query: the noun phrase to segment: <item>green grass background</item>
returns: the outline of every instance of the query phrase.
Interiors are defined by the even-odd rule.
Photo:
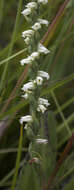
[[[10,189],[11,185],[13,190],[15,189],[16,180],[19,166],[23,166],[24,161],[25,157],[25,153],[27,149],[28,140],[23,130],[20,126],[19,121],[20,117],[29,113],[29,102],[24,100],[21,98],[22,92],[21,90],[22,84],[28,81],[28,66],[21,67],[19,61],[28,55],[27,50],[23,41],[21,37],[21,32],[28,29],[28,24],[21,14],[21,10],[25,9],[25,6],[28,1],[18,0],[20,1],[14,0],[16,1],[10,0],[6,1],[4,0],[0,0],[0,172],[0,189],[2,190],[2,188],[5,190],[5,188]],[[52,147],[54,143],[57,144],[57,158],[63,150],[66,144],[74,132],[74,36],[74,19],[73,21],[74,13],[74,4],[73,0],[49,0],[46,9],[42,10],[41,18],[45,18],[49,20],[49,30],[43,29],[41,36],[41,40],[43,40],[43,44],[52,52],[44,58],[41,59],[41,69],[47,71],[50,75],[50,81],[46,84],[40,96],[45,96],[51,104],[48,111],[50,116],[50,119],[47,126],[51,126],[51,131],[50,129],[49,134],[52,140],[51,147]],[[66,190],[74,188],[69,185],[73,183],[72,177],[74,170],[74,166],[73,162],[74,154],[73,147],[65,162],[62,166],[59,171],[57,184],[61,183],[63,176],[63,181],[69,175],[72,181],[66,186]],[[56,185],[55,189],[61,190],[59,186]],[[34,189],[39,189],[38,185],[37,188],[35,186]],[[54,131],[55,125],[56,127],[56,131]],[[15,168],[15,162],[16,164],[16,171]],[[19,157],[21,152],[21,158]],[[33,172],[31,173],[36,176]],[[55,135],[55,140],[53,139]],[[18,149],[19,151],[17,155]]]

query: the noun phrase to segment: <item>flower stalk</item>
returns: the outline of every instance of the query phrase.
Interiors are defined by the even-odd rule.
[[[38,1],[28,3],[25,7],[26,7],[26,9],[22,11],[22,13],[27,21],[30,23],[30,29],[23,32],[22,33],[22,37],[24,38],[25,44],[28,48],[28,57],[21,60],[20,63],[23,67],[25,63],[30,65],[29,70],[29,82],[23,85],[22,89],[24,92],[25,93],[21,96],[26,99],[24,100],[29,99],[29,115],[25,116],[23,116],[20,118],[20,122],[21,124],[25,123],[25,127],[23,127],[27,130],[32,129],[34,134],[35,139],[33,139],[32,140],[40,144],[45,143],[43,144],[47,144],[47,139],[42,139],[35,140],[37,136],[38,135],[38,131],[40,128],[40,118],[41,114],[44,114],[47,109],[48,106],[50,105],[47,99],[41,98],[40,97],[41,91],[45,80],[49,80],[50,78],[49,74],[46,72],[39,69],[40,68],[39,64],[40,56],[48,55],[46,54],[50,53],[50,51],[40,43],[40,32],[43,26],[45,27],[45,26],[47,27],[49,23],[47,20],[43,19],[40,18],[40,7],[45,5],[49,1],[45,0],[36,0]]]

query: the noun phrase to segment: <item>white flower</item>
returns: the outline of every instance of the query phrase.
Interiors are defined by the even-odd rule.
[[[48,140],[47,139],[43,139],[39,138],[41,139],[36,139],[36,143],[39,144],[47,144],[48,142]]]
[[[46,78],[48,81],[50,77],[48,73],[43,71],[38,71],[38,76],[40,76]]]
[[[34,82],[29,82],[25,84],[24,84],[22,88],[23,91],[26,92],[29,90],[30,90],[34,89],[35,85],[34,86]]]
[[[33,52],[31,55],[26,58],[21,60],[20,62],[22,66],[25,64],[31,64],[33,60],[34,61],[36,59],[38,59],[40,54],[38,53],[40,52]]]
[[[41,28],[41,24],[37,22],[37,23],[34,24],[31,28],[36,31],[40,29]]]
[[[38,45],[38,52],[41,53],[47,54],[51,52],[50,51],[40,43]]]
[[[37,111],[40,112],[44,113],[47,109],[45,106],[40,104],[39,106],[38,104]]]
[[[38,58],[39,58],[39,52],[33,52],[31,55],[31,57],[33,61]]]
[[[35,2],[31,2],[27,4],[26,7],[31,9],[36,8],[37,8],[37,3]]]
[[[23,124],[23,122],[33,122],[32,116],[30,115],[25,116],[21,117],[20,122],[20,124]]]
[[[48,0],[38,0],[38,4],[39,3],[45,4],[48,3]]]
[[[48,26],[49,22],[47,20],[43,19],[38,19],[38,21],[40,24],[44,24],[44,25]]]
[[[30,36],[34,35],[34,31],[32,30],[27,30],[23,32],[22,33],[22,37],[25,37],[23,38],[28,37],[32,37]]]
[[[25,16],[29,16],[27,15],[31,14],[31,10],[32,9],[28,8],[24,10],[20,13],[23,14]]]
[[[38,85],[42,85],[43,81],[43,78],[38,76],[36,79],[37,86]]]
[[[25,64],[29,64],[33,61],[32,60],[31,56],[29,56],[26,58],[21,60],[20,62],[22,66]]]
[[[47,108],[50,104],[47,99],[41,98],[38,99],[38,104],[40,105],[41,104],[46,106]]]

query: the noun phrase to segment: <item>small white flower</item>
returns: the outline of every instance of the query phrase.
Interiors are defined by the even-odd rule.
[[[41,139],[36,139],[36,143],[39,144],[47,144],[48,142],[48,140],[47,139],[43,139],[39,138]]]
[[[23,124],[23,122],[33,122],[32,116],[30,115],[25,116],[21,117],[20,122],[20,124]]]
[[[50,77],[48,73],[43,71],[38,71],[38,76],[40,76],[46,78],[48,81]]]
[[[39,3],[45,4],[48,3],[48,0],[38,0],[38,4]]]
[[[31,64],[32,60],[31,56],[29,56],[26,58],[21,60],[20,62],[22,66],[25,64]]]
[[[25,84],[24,84],[22,88],[23,91],[26,92],[29,90],[30,90],[34,89],[35,85],[34,86],[34,82],[29,82]]]
[[[27,15],[31,14],[31,10],[32,9],[28,8],[24,10],[20,13],[23,14],[25,16],[29,16]]]
[[[51,52],[50,51],[40,43],[38,45],[38,52],[41,53],[47,54]]]
[[[34,61],[36,59],[38,59],[40,54],[38,53],[40,52],[33,52],[31,55],[26,58],[21,60],[20,62],[22,66],[25,64],[31,64],[33,60]]]
[[[38,99],[38,104],[40,105],[41,104],[46,106],[47,108],[50,104],[47,99],[41,98]]]
[[[47,20],[43,19],[38,19],[38,21],[40,24],[44,24],[44,25],[48,26],[49,22]]]
[[[30,37],[34,35],[34,31],[32,30],[27,30],[23,32],[22,33],[22,37],[27,38],[25,37]]]
[[[38,85],[42,85],[43,81],[43,78],[38,76],[36,79],[37,86]]]
[[[38,104],[37,111],[40,112],[44,113],[47,109],[45,106],[40,104],[39,106]]]
[[[31,2],[27,4],[26,7],[31,9],[35,8],[36,10],[37,6],[37,3],[35,2]]]
[[[36,31],[40,29],[41,28],[41,24],[37,22],[37,23],[34,24],[31,28]]]
[[[31,55],[31,57],[33,61],[38,58],[39,58],[39,52],[33,52]]]

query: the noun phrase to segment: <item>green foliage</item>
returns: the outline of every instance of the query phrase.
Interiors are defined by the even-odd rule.
[[[72,189],[73,190],[74,186],[74,178],[72,178],[69,183],[70,184],[67,184],[65,188],[64,189],[64,190],[68,190]]]
[[[34,166],[32,166],[28,164],[26,164],[23,168],[23,170],[19,177],[19,179],[17,183],[17,189],[20,190],[21,188],[21,190],[25,189],[28,190],[30,188],[32,190],[36,190],[34,189],[38,190],[39,189],[40,190],[40,184],[39,177],[36,172]]]

